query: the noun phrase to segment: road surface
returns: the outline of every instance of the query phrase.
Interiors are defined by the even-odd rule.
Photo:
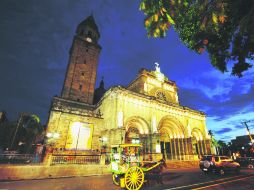
[[[208,190],[249,190],[254,189],[254,170],[247,170],[249,169],[242,170],[240,175],[233,174],[225,174],[224,176],[220,176],[213,174],[206,175],[198,169],[179,169],[175,170],[170,170],[166,171],[163,175],[163,185],[159,184],[152,180],[149,185],[144,185],[143,190],[186,190],[188,189],[199,190],[203,189]],[[16,181],[0,182],[0,190],[120,190],[120,188],[112,184],[111,175],[104,175],[102,176],[79,177],[63,178],[54,179],[32,180],[26,180]]]

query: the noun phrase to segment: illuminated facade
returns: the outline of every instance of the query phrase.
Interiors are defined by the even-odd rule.
[[[83,97],[95,97],[92,91],[87,90],[83,92],[80,86],[90,89],[94,89],[95,79],[89,76],[84,76],[79,73],[93,73],[92,76],[96,75],[98,59],[100,47],[97,43],[97,39],[92,41],[87,39],[86,35],[95,33],[98,38],[99,34],[95,23],[89,24],[95,28],[92,33],[87,32],[87,20],[83,26],[86,33],[82,33],[83,46],[77,46],[76,51],[83,52],[82,48],[86,48],[84,52],[90,52],[89,47],[96,49],[93,59],[88,59],[92,62],[81,68],[78,64],[83,64],[85,63],[71,60],[87,60],[87,55],[83,54],[83,58],[75,59],[75,40],[73,42],[71,55],[64,86],[62,96],[53,98],[49,119],[47,132],[48,140],[48,144],[52,143],[53,148],[68,150],[101,150],[103,146],[107,150],[111,144],[128,143],[139,143],[143,144],[143,150],[146,154],[155,153],[162,153],[163,157],[170,160],[193,160],[200,154],[207,154],[211,153],[210,142],[206,127],[206,117],[204,113],[180,105],[177,92],[178,90],[175,82],[171,81],[160,71],[160,67],[156,62],[155,71],[149,71],[145,69],[141,69],[136,79],[131,82],[126,88],[119,86],[111,88],[104,93],[95,103],[91,103],[93,100]],[[71,91],[72,96],[68,96],[68,90]],[[91,84],[93,87],[88,88]],[[68,70],[76,67],[76,69]]]

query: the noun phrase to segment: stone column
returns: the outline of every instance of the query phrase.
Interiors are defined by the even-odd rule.
[[[177,156],[176,153],[176,147],[175,142],[175,138],[173,138],[173,144],[172,144],[174,156],[173,159],[175,160]]]
[[[185,160],[185,151],[184,142],[184,138],[181,139],[182,152],[183,160]]]
[[[197,141],[197,145],[198,149],[197,147],[198,150],[196,154],[198,155],[202,153],[200,152],[201,150],[200,145],[200,141],[198,139]]]
[[[200,140],[198,141],[199,149],[199,155],[202,155],[203,153],[202,140]]]
[[[187,142],[188,148],[189,152],[188,150],[189,155],[193,155],[192,142],[192,140],[190,136],[188,139],[187,137]],[[189,158],[190,158],[190,157],[189,156]]]
[[[202,156],[203,155],[205,154],[204,141],[203,140],[200,141],[200,145],[202,148],[201,147],[202,152]]]
[[[203,139],[202,141],[203,153],[203,154],[207,154],[206,149],[205,141]]]
[[[188,150],[188,143],[187,143],[187,138],[185,138],[183,140],[184,142],[185,155],[189,155],[189,150]],[[188,159],[188,156],[187,156],[187,158],[186,158],[186,156],[185,156],[185,159]]]
[[[160,143],[160,134],[158,133],[154,133],[154,135],[153,133],[151,137],[152,143],[151,141],[152,146],[152,150],[149,152],[154,153],[156,153],[156,144]],[[153,160],[157,159],[155,157],[154,156]]]
[[[171,156],[170,158],[172,161],[173,157],[173,142],[171,138],[170,140],[170,154]]]
[[[175,139],[176,155],[176,158],[178,161],[179,157],[179,149],[178,138]]]
[[[207,152],[207,154],[211,154],[211,141],[209,139],[205,140],[205,141]]]
[[[180,161],[182,158],[182,147],[181,144],[182,146],[181,142],[181,138],[178,138],[178,147],[179,157]]]

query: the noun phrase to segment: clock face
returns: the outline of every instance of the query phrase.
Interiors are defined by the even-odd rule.
[[[166,101],[166,96],[162,91],[161,93],[160,91],[156,93],[156,98],[160,99],[161,100]]]
[[[92,41],[93,40],[89,37],[87,37],[86,40],[87,41],[91,43]]]

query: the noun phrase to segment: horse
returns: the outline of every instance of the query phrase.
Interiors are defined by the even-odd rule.
[[[162,172],[163,168],[167,168],[167,167],[166,163],[164,159],[160,159],[162,160],[158,161],[159,163],[159,165],[152,169],[146,172],[145,173],[145,179],[147,180],[146,184],[150,185],[150,181],[154,180],[158,183],[156,184],[163,184],[162,177]],[[146,168],[150,168],[152,167],[156,164],[158,163],[156,162],[152,162],[154,163],[146,163],[142,166]]]

